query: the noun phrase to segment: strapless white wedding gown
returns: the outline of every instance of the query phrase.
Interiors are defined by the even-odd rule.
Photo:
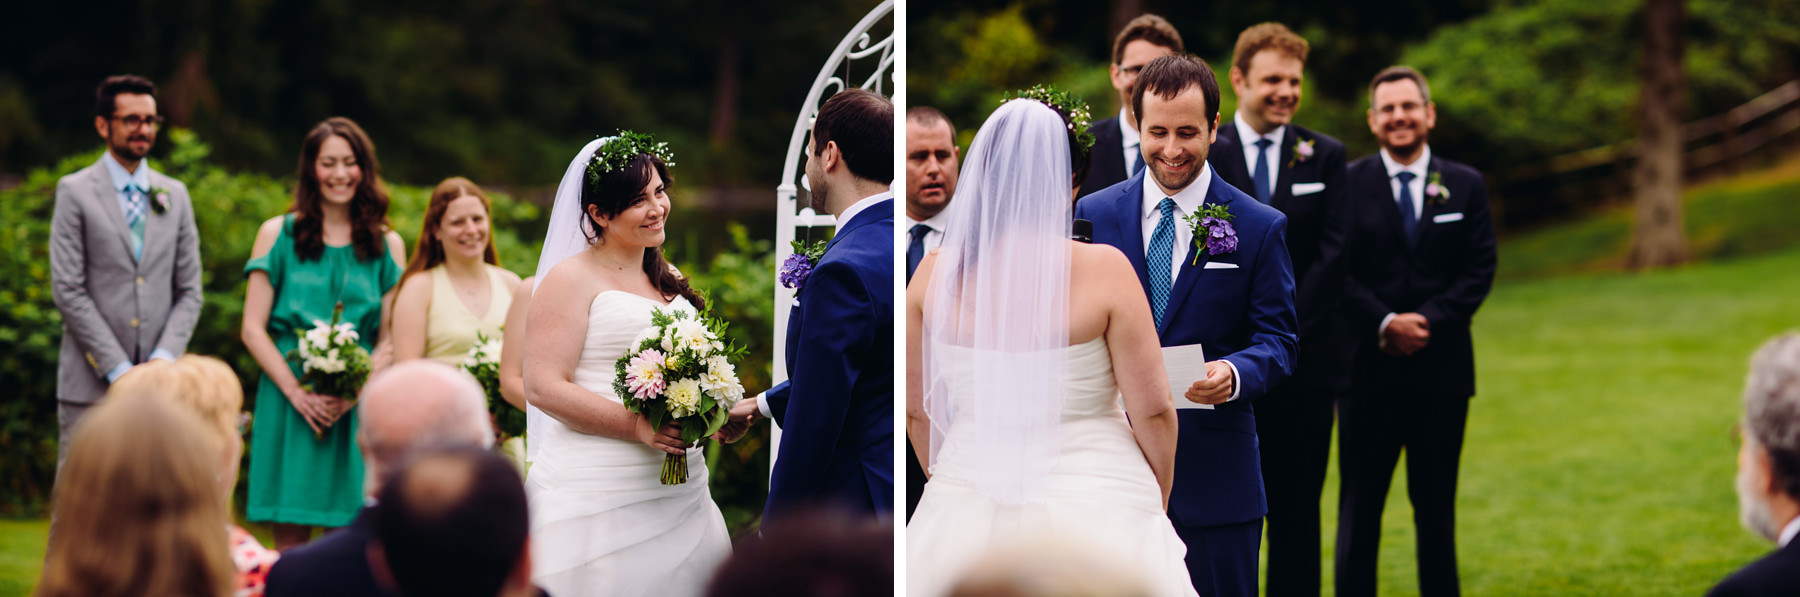
[[[1068,392],[1059,425],[1059,452],[1039,499],[1021,504],[1002,504],[976,491],[969,477],[975,455],[959,450],[959,438],[983,433],[984,429],[953,425],[948,431],[923,495],[906,530],[908,595],[942,596],[993,548],[1036,539],[1053,539],[1117,562],[1129,578],[1148,586],[1151,595],[1196,595],[1183,560],[1186,550],[1162,508],[1160,489],[1119,405],[1109,352],[1103,338],[1066,348]],[[950,388],[972,388],[973,370],[967,347],[934,347]],[[957,396],[951,400],[973,400],[979,397]]]
[[[665,453],[636,442],[580,433],[552,419],[532,441],[541,442],[525,482],[531,510],[532,581],[553,595],[686,596],[701,594],[717,567],[731,554],[730,538],[721,513],[710,495],[704,451],[698,448],[688,450],[689,481],[669,487],[658,483]],[[587,335],[572,381],[605,399],[620,402],[612,387],[616,362],[640,332],[651,324],[651,310],[662,305],[645,297],[621,291],[606,291],[595,296],[589,306]],[[693,312],[695,308],[680,296],[668,308]]]

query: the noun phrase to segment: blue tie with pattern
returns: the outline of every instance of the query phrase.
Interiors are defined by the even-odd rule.
[[[1407,244],[1409,248],[1413,242],[1417,219],[1415,214],[1414,199],[1410,191],[1410,183],[1416,176],[1413,172],[1402,171],[1396,175],[1399,180],[1398,207],[1400,211]]]
[[[924,253],[924,238],[932,229],[926,225],[921,223],[913,226],[909,231],[911,237],[906,254],[907,263],[906,278],[909,283]]]
[[[1267,204],[1271,195],[1271,185],[1269,167],[1266,156],[1268,148],[1273,142],[1266,138],[1256,140],[1257,156],[1254,166],[1253,177],[1254,195],[1258,201]]]
[[[128,226],[132,235],[134,258],[142,259],[143,241],[146,225],[146,206],[149,190],[135,184],[128,184],[125,188],[125,193],[129,199],[126,212]]]
[[[1175,234],[1174,212],[1175,202],[1170,198],[1165,197],[1159,204],[1160,219],[1152,234],[1146,258],[1149,278],[1152,310],[1157,329],[1161,330],[1172,285],[1171,273],[1172,257]]]

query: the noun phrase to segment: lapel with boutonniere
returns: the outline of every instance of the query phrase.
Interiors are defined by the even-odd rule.
[[[1437,223],[1437,216],[1444,211],[1451,197],[1451,193],[1443,180],[1442,171],[1435,157],[1430,161],[1423,191],[1423,204],[1413,238],[1411,239],[1411,246],[1416,248],[1432,225]]]
[[[1225,184],[1215,176],[1213,186],[1201,208],[1183,218],[1194,238],[1188,245],[1165,312],[1172,315],[1164,318],[1164,329],[1176,319],[1187,299],[1195,293],[1201,278],[1206,276],[1209,270],[1229,270],[1237,268],[1239,239],[1232,222],[1235,216],[1230,207],[1231,198],[1216,191]]]

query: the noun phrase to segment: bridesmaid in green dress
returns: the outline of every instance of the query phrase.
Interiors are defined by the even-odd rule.
[[[256,396],[250,455],[247,508],[248,520],[272,522],[276,549],[283,550],[307,541],[314,527],[340,527],[350,522],[363,506],[363,460],[355,440],[354,396],[324,396],[305,391],[299,383],[299,366],[284,356],[297,345],[298,335],[319,321],[330,321],[335,305],[343,305],[342,321],[354,324],[363,346],[375,355],[373,366],[378,372],[391,358],[380,336],[405,255],[403,241],[387,224],[388,193],[379,179],[375,148],[361,128],[349,119],[335,116],[314,127],[304,140],[293,204],[288,213],[266,221],[260,229],[246,271],[248,279],[241,338],[264,372]]]

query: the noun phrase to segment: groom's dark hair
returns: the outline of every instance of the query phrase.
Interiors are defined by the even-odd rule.
[[[1203,94],[1206,106],[1206,121],[1209,127],[1216,121],[1220,103],[1220,90],[1214,72],[1206,62],[1190,54],[1173,54],[1155,59],[1144,66],[1132,90],[1131,101],[1132,113],[1139,115],[1138,126],[1143,127],[1142,109],[1144,95],[1149,92],[1165,100],[1171,100],[1190,87],[1198,86]]]
[[[147,79],[136,75],[116,75],[105,78],[96,89],[96,116],[110,118],[114,116],[116,109],[116,96],[120,94],[137,94],[148,95],[154,98],[156,94],[156,88],[154,83]]]
[[[889,99],[875,92],[859,88],[838,92],[826,101],[819,110],[813,128],[813,154],[817,156],[822,154],[828,142],[836,142],[851,173],[857,177],[886,184],[892,184],[894,154],[893,105]]]
[[[529,528],[528,505],[520,476],[512,464],[494,453],[474,447],[432,449],[416,454],[382,486],[373,514],[375,535],[387,570],[404,595],[496,595],[516,567],[525,548]]]

